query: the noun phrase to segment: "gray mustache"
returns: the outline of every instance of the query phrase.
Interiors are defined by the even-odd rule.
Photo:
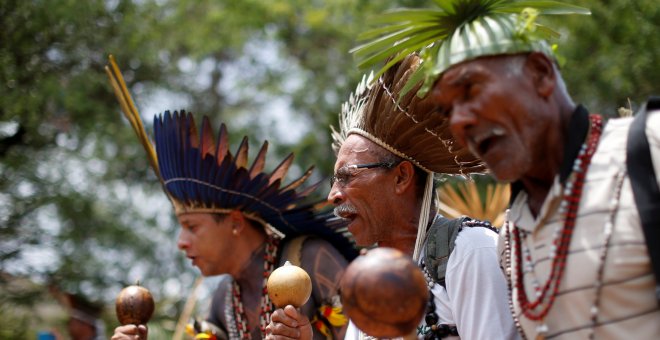
[[[357,214],[357,209],[353,206],[349,204],[343,204],[334,208],[334,215],[341,218],[343,215],[350,214]]]

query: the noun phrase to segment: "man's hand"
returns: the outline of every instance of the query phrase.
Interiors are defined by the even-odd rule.
[[[120,326],[116,328],[111,340],[147,340],[148,332],[148,328],[144,325],[136,325],[130,324],[126,325]]]
[[[311,340],[313,336],[312,327],[308,318],[291,305],[287,305],[284,309],[278,309],[273,312],[271,316],[271,323],[266,328],[266,340],[294,339]]]

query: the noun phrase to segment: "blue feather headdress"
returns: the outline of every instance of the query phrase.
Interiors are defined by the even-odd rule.
[[[313,205],[303,205],[299,204],[319,185],[313,185],[301,191],[296,191],[311,174],[312,168],[308,169],[301,177],[284,186],[282,182],[293,160],[293,154],[288,155],[270,174],[264,172],[268,142],[264,142],[252,165],[248,167],[248,138],[244,137],[234,156],[230,151],[226,126],[222,123],[216,143],[208,117],[204,115],[200,131],[198,132],[193,115],[184,111],[171,113],[167,111],[163,114],[154,117],[154,131],[156,151],[163,186],[174,206],[177,215],[194,212],[215,213],[227,213],[233,210],[239,210],[247,217],[266,226],[272,226],[277,234],[298,233],[307,226],[319,223],[313,216]]]
[[[268,141],[264,143],[252,164],[248,167],[248,138],[244,137],[235,154],[230,153],[228,133],[225,124],[221,125],[216,141],[208,117],[204,116],[199,132],[192,114],[184,111],[156,115],[154,119],[154,146],[150,141],[118,68],[111,55],[110,65],[106,70],[124,113],[130,122],[147,153],[149,161],[160,180],[166,193],[173,205],[176,215],[188,213],[227,213],[234,210],[240,211],[245,217],[261,224],[269,233],[284,237],[294,237],[300,235],[315,235],[327,240],[349,258],[355,255],[354,247],[343,232],[345,223],[330,212],[320,212],[316,209],[318,205],[307,201],[308,196],[318,187],[319,183],[298,191],[311,174],[312,166],[301,177],[284,186],[283,181],[293,161],[293,154],[288,155],[271,173],[264,172]]]

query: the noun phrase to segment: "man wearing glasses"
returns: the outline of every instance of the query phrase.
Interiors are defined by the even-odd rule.
[[[456,147],[440,116],[433,114],[433,107],[424,99],[411,95],[398,97],[402,86],[421,62],[417,56],[411,55],[374,82],[365,80],[342,108],[340,116],[340,131],[333,131],[334,148],[337,157],[328,200],[335,205],[335,214],[347,220],[349,229],[359,246],[392,247],[410,255],[422,268],[428,281],[432,299],[415,337],[426,339],[454,338],[469,339],[514,339],[518,338],[509,309],[506,283],[497,260],[497,234],[488,223],[464,218],[452,221],[437,215],[433,199],[433,173],[454,174],[466,174],[483,171],[482,165],[471,156],[467,150]],[[299,338],[303,332],[294,325],[304,324],[293,308],[274,312],[268,339]],[[345,339],[364,339],[369,337],[350,323]],[[427,126],[438,126],[433,131]]]

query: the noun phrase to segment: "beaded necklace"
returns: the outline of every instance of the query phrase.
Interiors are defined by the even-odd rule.
[[[594,301],[590,310],[592,325],[589,335],[589,339],[595,339],[595,328],[598,324],[598,316],[600,305],[600,298],[603,285],[604,271],[607,258],[607,254],[610,247],[610,243],[614,228],[614,222],[617,214],[620,201],[621,190],[626,173],[626,171],[622,171],[617,174],[614,194],[610,202],[610,212],[606,218],[603,232],[604,236],[603,245],[599,257],[600,264],[597,271],[596,280],[594,284],[595,292]]]
[[[264,256],[264,267],[261,305],[260,322],[260,328],[263,339],[265,336],[265,328],[270,322],[270,315],[274,309],[274,307],[267,293],[267,281],[269,276],[275,268],[276,257],[279,239],[271,236],[266,244],[266,248]],[[241,297],[240,287],[234,279],[232,290],[232,305],[237,336],[238,339],[251,339],[250,330],[248,326],[247,319]]]
[[[549,256],[552,262],[550,274],[545,283],[541,285],[537,282],[532,282],[535,293],[535,300],[530,300],[527,296],[524,285],[524,274],[531,270],[531,258],[528,250],[521,240],[521,231],[513,225],[508,218],[505,222],[505,264],[507,268],[507,277],[510,293],[512,286],[511,270],[515,272],[515,287],[522,314],[530,320],[542,321],[554,303],[563,275],[570,244],[577,217],[578,210],[587,170],[600,138],[602,127],[602,118],[597,115],[590,115],[590,130],[587,138],[573,164],[571,176],[564,189],[562,200],[558,214],[564,218],[563,226],[555,230]],[[513,296],[510,296],[510,306],[512,310],[516,326],[521,327],[513,309]],[[547,326],[543,322],[536,331],[542,334],[547,332]],[[512,252],[515,252],[515,263],[511,262]],[[523,259],[526,262],[523,266]],[[526,232],[523,236],[527,236]]]

